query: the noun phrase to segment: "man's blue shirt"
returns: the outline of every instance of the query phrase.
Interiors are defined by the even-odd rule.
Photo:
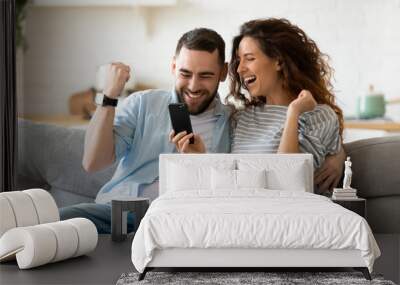
[[[159,162],[159,154],[176,152],[175,145],[169,142],[168,136],[172,128],[168,111],[168,104],[178,102],[178,98],[175,91],[154,90],[148,90],[133,94],[121,102],[121,104],[117,107],[114,122],[114,140],[116,161],[118,161],[118,166],[111,180],[101,188],[96,198],[96,203],[107,203],[116,198],[130,196],[137,197],[139,186],[153,183],[159,176],[158,166]],[[214,110],[214,114],[218,118],[213,131],[212,148],[207,152],[220,153],[226,153],[230,152],[230,125],[229,121],[230,109],[221,103],[218,96],[217,103]]]

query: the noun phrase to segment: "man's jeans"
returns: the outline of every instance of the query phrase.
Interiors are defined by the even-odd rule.
[[[62,208],[59,210],[60,214],[60,219],[63,220],[80,217],[89,219],[94,223],[96,227],[99,234],[111,234],[111,205],[107,204],[82,203],[80,204],[74,205]],[[129,212],[127,219],[128,222],[127,227],[127,231],[131,232],[135,230],[135,217],[133,213]]]

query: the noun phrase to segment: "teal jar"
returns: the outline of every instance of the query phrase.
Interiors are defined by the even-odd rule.
[[[370,84],[368,94],[357,98],[357,114],[358,118],[363,119],[369,119],[383,117],[385,114],[385,99],[383,94],[374,91],[374,87]]]

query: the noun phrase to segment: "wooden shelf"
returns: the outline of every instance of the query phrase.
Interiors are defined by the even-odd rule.
[[[176,5],[177,0],[34,0],[33,3],[35,6],[68,7],[96,6],[100,7],[103,6],[112,6],[116,7],[121,6],[148,6],[153,7],[160,6],[172,6]]]
[[[363,121],[359,120],[361,121],[345,121],[344,124],[344,128],[347,129],[361,129],[374,130],[378,130],[390,132],[400,132],[400,122],[388,122],[368,121]]]
[[[37,122],[54,124],[58,125],[67,126],[85,125],[89,124],[89,120],[85,119],[80,115],[28,115],[24,116],[21,116],[21,118]],[[390,132],[400,132],[400,122],[385,122],[363,121],[345,121],[344,124],[345,129],[357,129],[378,130]]]
[[[66,127],[77,126],[83,126],[88,125],[90,121],[86,119],[85,119],[80,115],[30,115],[32,116],[26,115],[28,116],[21,116],[20,118],[33,121],[33,122],[37,122],[58,125]]]

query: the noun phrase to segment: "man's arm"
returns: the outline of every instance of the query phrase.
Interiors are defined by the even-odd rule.
[[[330,155],[326,156],[325,160],[321,167],[315,172],[314,177],[314,184],[318,186],[318,192],[321,194],[331,190],[338,185],[343,173],[344,162],[346,158],[346,154],[342,144],[341,149],[338,153],[334,155]]]
[[[91,172],[100,170],[112,164],[115,160],[115,153],[113,133],[113,122],[116,108],[108,106],[106,107],[98,106],[89,124],[89,126],[86,132],[84,145],[83,166],[86,171]]]
[[[98,171],[114,163],[115,159],[115,148],[113,132],[113,125],[115,113],[115,108],[111,106],[98,106],[91,120],[85,135],[84,152],[82,164],[84,169],[89,172]],[[108,69],[104,93],[111,98],[117,98],[123,90],[125,84],[129,79],[130,67],[120,63],[112,63]]]

